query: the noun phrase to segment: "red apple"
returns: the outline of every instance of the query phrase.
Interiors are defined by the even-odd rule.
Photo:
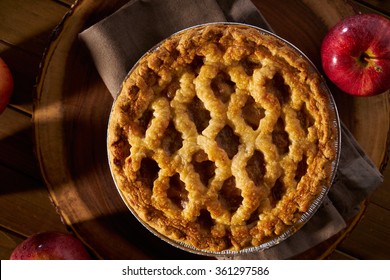
[[[81,241],[70,234],[55,232],[44,232],[42,233],[38,233],[29,237],[17,246],[13,251],[10,257],[11,260],[76,260],[91,259],[91,258]]]
[[[7,65],[1,57],[0,60],[0,114],[4,111],[9,102],[11,95],[12,94],[14,85],[12,73],[11,72]]]
[[[338,23],[328,31],[322,42],[321,51],[322,66],[325,73],[332,82],[343,91],[352,95],[361,96],[370,96],[382,93],[390,88],[390,20],[377,14],[358,14],[346,18]]]

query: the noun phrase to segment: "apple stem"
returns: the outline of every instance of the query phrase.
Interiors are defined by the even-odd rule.
[[[379,66],[372,63],[373,60],[377,60],[379,58],[371,56],[366,52],[362,52],[358,58],[357,59],[358,63],[360,63],[362,67],[366,67],[370,65],[373,66],[374,66],[374,70],[379,73],[382,72],[382,68]]]
[[[363,52],[358,58],[359,64],[360,62],[363,66],[367,66],[369,62],[370,59],[373,59],[365,52]]]

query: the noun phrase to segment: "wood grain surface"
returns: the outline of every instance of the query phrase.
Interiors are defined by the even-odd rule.
[[[100,258],[108,259],[161,258],[197,258],[198,256],[185,253],[166,244],[146,231],[132,216],[122,202],[111,179],[106,156],[106,127],[112,99],[97,73],[85,49],[76,38],[78,33],[113,12],[127,1],[79,0],[52,34],[50,44],[46,51],[40,70],[35,95],[33,112],[35,149],[44,181],[49,190],[52,201],[66,225]],[[352,14],[354,10],[343,1],[318,1],[310,0],[281,2],[264,0],[255,2],[275,32],[300,48],[318,65],[319,61],[319,46],[321,39],[330,26],[345,16]],[[356,137],[372,160],[382,171],[387,160],[389,125],[389,93],[366,100],[350,97],[333,89],[342,119]],[[342,241],[347,231],[324,245],[314,249],[300,258],[320,258],[325,256]],[[21,120],[19,128],[7,138],[10,142],[16,137],[23,138],[24,133],[29,134],[30,127]],[[39,54],[41,42],[22,42],[19,49]],[[16,109],[27,112],[31,111],[31,104],[20,102]],[[40,184],[39,180],[27,176],[27,182],[21,182],[20,186]],[[64,12],[64,7],[73,1],[61,1],[65,5],[55,5],[59,13]],[[37,173],[31,162],[26,164],[26,170],[32,174]],[[5,231],[9,240],[18,240],[19,237]],[[12,223],[12,215],[4,215],[1,219],[9,219],[3,223]],[[378,207],[371,210],[374,216],[383,210]],[[11,119],[15,111],[6,112],[7,118]],[[345,244],[346,252],[356,244]],[[360,216],[351,222],[351,228],[359,220]],[[42,6],[43,13],[51,10]],[[38,56],[27,56],[34,61]],[[366,114],[374,110],[377,114]],[[38,230],[31,225],[31,231]],[[15,166],[21,161],[15,160]],[[36,32],[40,33],[38,26]]]

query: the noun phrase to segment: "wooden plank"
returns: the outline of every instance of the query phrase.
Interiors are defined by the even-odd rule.
[[[32,113],[32,100],[33,86],[35,85],[36,77],[38,72],[41,56],[25,52],[19,48],[5,43],[0,41],[0,57],[2,57],[9,67],[12,73],[14,80],[14,90],[11,99],[10,104],[18,109],[30,114]]]
[[[68,7],[72,7],[70,6],[72,5],[77,1],[75,0],[52,0],[55,2],[59,3]]]
[[[386,0],[357,0],[353,2],[355,2],[365,5],[370,8],[374,10],[379,11],[388,15],[390,15],[390,1]]]
[[[23,236],[28,236],[37,232],[53,230],[65,232],[66,228],[59,217],[50,201],[47,190],[40,181],[31,178],[4,166],[0,165],[0,173],[2,177],[0,180],[1,184],[0,195],[0,226]]]
[[[371,199],[371,203],[375,204],[380,207],[389,211],[390,211],[390,168],[388,167],[387,167],[384,173],[384,181],[382,185],[375,191]]]
[[[327,259],[332,260],[356,260],[356,258],[346,253],[339,250],[335,250]]]
[[[37,179],[41,178],[36,158],[33,154],[32,131],[32,126],[31,117],[23,114],[12,109],[7,108],[0,117],[0,163],[5,166],[17,170]],[[4,188],[3,182],[2,185]]]
[[[10,256],[15,247],[22,242],[25,238],[7,230],[0,228],[0,260],[4,260],[9,259]]]
[[[346,240],[339,246],[339,250],[347,253],[360,259],[390,259],[390,245],[389,241],[390,231],[390,211],[374,204],[370,204],[367,209],[365,216],[360,223]]]
[[[38,55],[42,54],[48,42],[50,35],[54,29],[68,10],[68,8],[53,1],[37,0],[0,0],[0,38],[9,44],[17,46],[24,50]]]

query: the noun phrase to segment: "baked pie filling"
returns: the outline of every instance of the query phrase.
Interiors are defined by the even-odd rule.
[[[304,57],[280,39],[251,27],[235,24],[211,24],[188,29],[172,36],[142,58],[128,75],[114,104],[109,121],[108,144],[110,166],[117,186],[125,202],[141,221],[169,239],[205,251],[239,250],[260,245],[282,234],[299,220],[325,187],[329,187],[332,173],[332,164],[336,157],[336,140],[335,113],[330,105],[329,94],[323,87],[321,78]]]

